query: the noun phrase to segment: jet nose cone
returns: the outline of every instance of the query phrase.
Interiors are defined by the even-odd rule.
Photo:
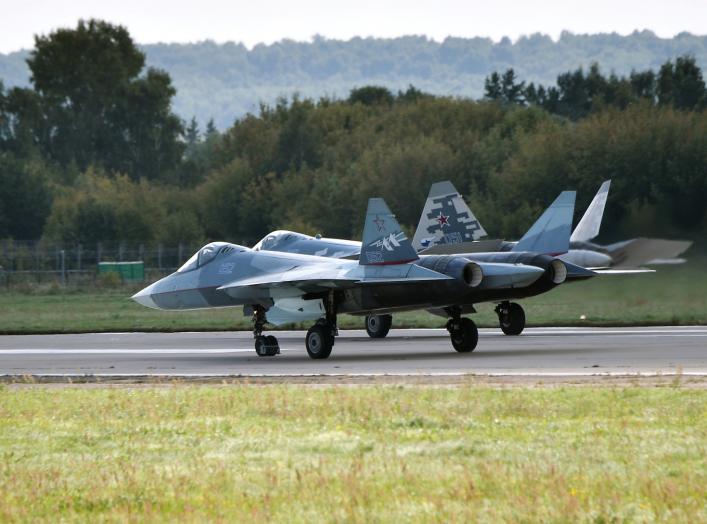
[[[159,309],[159,308],[152,298],[152,291],[154,284],[143,289],[131,297],[135,301],[143,306],[155,309]]]

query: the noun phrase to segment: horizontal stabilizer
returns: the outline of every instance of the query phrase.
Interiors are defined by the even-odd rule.
[[[596,276],[596,273],[590,269],[562,260],[567,270],[567,274],[566,279],[567,282],[583,280]]]
[[[576,191],[563,191],[513,248],[513,252],[533,252],[551,255],[557,255],[567,252],[569,248],[570,235],[576,195]]]
[[[593,268],[592,270],[595,274],[602,275],[619,275],[636,274],[651,273],[655,273],[656,271],[652,269],[643,268],[629,269],[598,268]]]
[[[370,198],[368,204],[363,233],[363,238],[359,260],[360,265],[378,265],[401,264],[416,261],[418,257],[409,240],[385,202],[382,198]]]
[[[455,244],[477,240],[483,237],[487,234],[466,203],[450,181],[434,183],[431,187],[420,218],[412,243],[413,247],[418,251],[440,245]]]
[[[579,222],[575,228],[570,238],[570,242],[586,242],[596,237],[599,233],[610,186],[611,180],[604,181],[595,196]]]

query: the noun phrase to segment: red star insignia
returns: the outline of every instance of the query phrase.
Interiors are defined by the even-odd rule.
[[[372,221],[377,225],[378,231],[384,231],[385,229],[385,222],[384,220],[379,218],[377,214],[376,217],[376,219]]]
[[[440,227],[441,226],[449,225],[448,218],[449,220],[449,217],[444,215],[440,212],[440,214],[436,219],[439,223]]]

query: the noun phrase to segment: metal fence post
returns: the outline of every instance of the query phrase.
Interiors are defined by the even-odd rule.
[[[61,283],[62,287],[65,287],[66,283],[65,259],[65,250],[63,249],[61,250],[60,250],[61,272]]]

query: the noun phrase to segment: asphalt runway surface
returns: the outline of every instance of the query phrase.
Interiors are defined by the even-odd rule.
[[[274,357],[258,357],[255,353],[251,334],[247,332],[105,333],[70,335],[0,336],[0,374],[6,378],[28,375],[51,377],[66,376],[128,377],[135,376],[213,377],[226,376],[266,377],[275,376],[406,376],[504,375],[531,376],[576,375],[644,375],[661,374],[707,375],[707,327],[572,328],[528,328],[521,336],[507,337],[497,329],[481,329],[478,346],[473,353],[459,354],[453,350],[447,332],[441,329],[392,330],[386,339],[371,340],[363,330],[341,331],[329,359],[316,361],[308,358],[304,345],[305,331],[267,332],[278,337],[282,353]]]

